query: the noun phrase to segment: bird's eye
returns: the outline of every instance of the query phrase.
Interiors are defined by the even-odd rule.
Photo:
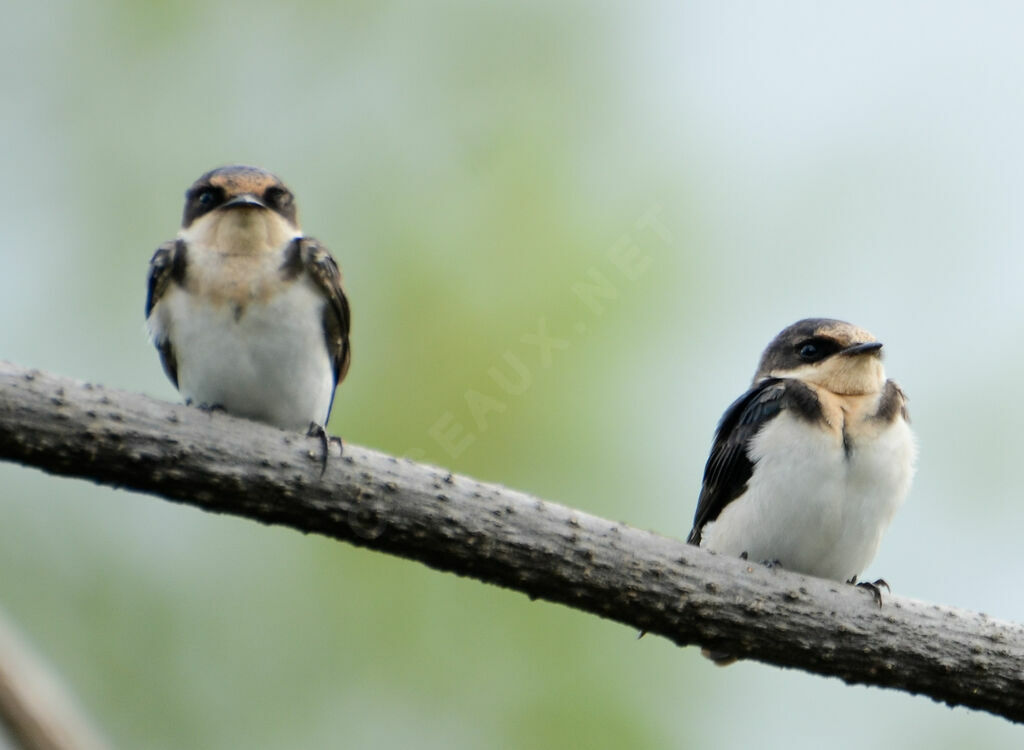
[[[814,337],[797,343],[794,348],[796,355],[805,362],[813,363],[821,361],[825,359],[841,349],[839,343],[832,339],[827,337]]]
[[[216,200],[216,192],[211,188],[205,188],[196,196],[196,200],[202,207],[209,207],[213,205]]]
[[[291,195],[285,190],[276,187],[272,187],[267,190],[265,195],[265,199],[268,204],[282,208],[286,208],[291,202]]]

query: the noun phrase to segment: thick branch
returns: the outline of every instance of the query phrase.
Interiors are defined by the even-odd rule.
[[[697,644],[773,664],[841,678],[846,681],[894,688],[1024,721],[1024,627],[968,612],[889,595],[880,610],[867,591],[708,553],[676,541],[501,487],[347,444],[343,458],[332,457],[321,478],[321,441],[221,415],[90,385],[0,362],[0,457],[58,473],[152,493],[210,511],[223,512],[321,534],[557,602],[663,636],[680,645]]]

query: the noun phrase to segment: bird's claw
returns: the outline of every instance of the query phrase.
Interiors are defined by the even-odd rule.
[[[323,477],[327,467],[328,459],[330,455],[330,448],[332,444],[337,444],[339,451],[339,456],[343,454],[343,442],[341,438],[334,436],[330,436],[326,431],[325,427],[315,422],[311,422],[306,434],[307,437],[316,437],[321,441],[322,449],[321,469],[320,476]]]
[[[885,588],[891,594],[891,589],[886,581],[880,578],[872,582],[863,581],[857,582],[855,576],[848,582],[862,588],[869,590],[879,608],[882,606],[882,597],[881,588]]]
[[[208,403],[195,404],[191,399],[187,399],[185,403],[189,406],[194,406],[200,410],[212,415],[214,413],[227,413],[226,408],[219,404],[206,404]]]

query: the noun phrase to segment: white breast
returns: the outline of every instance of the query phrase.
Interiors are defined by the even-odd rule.
[[[229,412],[295,431],[306,430],[311,422],[325,425],[334,389],[332,365],[328,355],[322,323],[325,299],[308,278],[302,277],[295,282],[280,286],[271,297],[250,302],[238,316],[234,306],[174,287],[168,289],[149,321],[152,334],[169,336],[177,362],[179,389],[185,398],[196,405],[219,405]]]
[[[746,492],[726,506],[717,519],[703,528],[701,546],[731,555],[746,553],[751,561],[778,561],[784,568],[816,576],[845,581],[860,574],[875,556],[883,533],[908,492],[913,473],[915,446],[910,428],[902,417],[881,428],[865,430],[866,438],[852,443],[849,453],[844,450],[840,433],[814,425],[785,411],[765,425],[751,442],[747,453],[756,464]]]

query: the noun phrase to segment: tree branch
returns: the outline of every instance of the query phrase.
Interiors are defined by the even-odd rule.
[[[880,610],[865,590],[711,554],[678,541],[610,521],[505,488],[348,444],[343,458],[331,457],[321,478],[321,441],[243,420],[88,384],[0,362],[0,456],[48,471],[155,494],[213,512],[227,513],[319,534],[410,559],[605,617],[685,645],[696,644],[744,657],[860,683],[898,689],[1024,721],[1024,627],[974,613],[889,595]]]

